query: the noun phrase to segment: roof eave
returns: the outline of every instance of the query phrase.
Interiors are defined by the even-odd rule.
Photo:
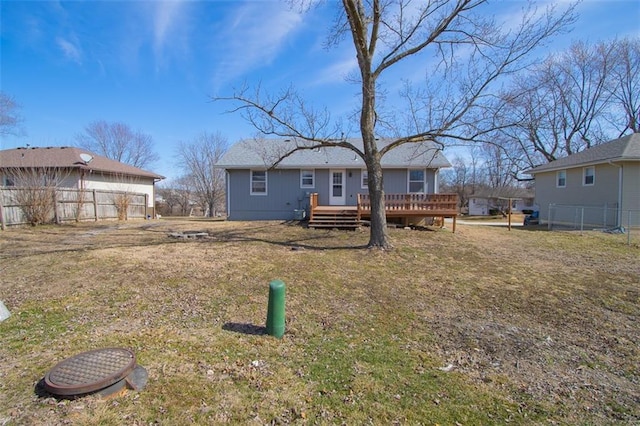
[[[302,169],[306,168],[311,169],[363,169],[367,167],[363,164],[337,164],[315,165],[307,164],[305,165],[279,165],[273,169],[275,170],[296,169]],[[404,169],[422,167],[429,169],[436,169],[453,167],[450,165],[420,165],[416,164],[404,165],[386,165],[382,164],[382,169]],[[270,169],[270,167],[263,164],[257,165],[231,165],[217,164],[212,167],[219,169],[233,170],[254,169]]]
[[[606,164],[614,162],[636,161],[640,161],[640,157],[613,157],[615,158],[601,159],[595,160],[587,162],[583,162],[574,164],[554,166],[545,165],[523,171],[523,173],[534,175],[537,173],[542,173],[569,169],[576,168],[586,167],[594,165],[602,164]],[[542,170],[536,170],[540,168]]]

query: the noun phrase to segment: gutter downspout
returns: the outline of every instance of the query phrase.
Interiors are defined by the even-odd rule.
[[[226,220],[229,220],[230,216],[231,216],[230,211],[230,174],[228,170],[225,170],[226,190],[226,216],[227,214]]]
[[[618,195],[617,222],[616,226],[622,226],[622,199],[623,193],[622,189],[623,179],[623,166],[616,164],[609,160],[608,163],[610,165],[618,168]]]
[[[434,175],[434,184],[433,193],[435,194],[439,193],[439,180],[438,178],[440,169],[436,169]]]

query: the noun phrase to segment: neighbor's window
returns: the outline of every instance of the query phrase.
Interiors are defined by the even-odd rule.
[[[410,193],[425,193],[426,184],[425,183],[425,169],[412,169],[414,170],[409,170],[409,174],[408,191]]]
[[[251,195],[267,195],[267,171],[251,171]]]
[[[595,181],[595,168],[593,167],[585,167],[583,170],[583,185],[587,186],[592,185],[594,185]]]
[[[10,187],[15,186],[15,184],[12,178],[5,176],[4,179],[3,186]]]
[[[301,188],[313,188],[315,187],[314,182],[314,174],[315,176],[314,170],[301,170],[300,173],[300,184]]]
[[[566,171],[562,170],[563,171],[558,171],[556,175],[556,180],[557,184],[555,185],[559,188],[563,188],[566,187]]]
[[[368,171],[366,170],[362,170],[361,173],[361,188],[363,189],[367,189],[368,187]]]

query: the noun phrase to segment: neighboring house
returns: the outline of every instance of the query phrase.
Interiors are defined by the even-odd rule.
[[[486,188],[477,191],[469,197],[468,212],[469,216],[481,216],[495,214],[496,211],[507,213],[509,199],[511,199],[511,209],[512,213],[522,213],[523,210],[537,210],[537,206],[534,205],[534,191],[520,188]]]
[[[84,149],[72,147],[28,147],[4,150],[0,151],[0,185],[6,187],[11,187],[16,184],[15,180],[17,175],[42,171],[42,175],[55,173],[56,187],[90,190],[121,191],[146,195],[147,203],[147,214],[154,217],[155,183],[165,177],[160,175],[91,153]]]
[[[271,167],[277,159],[296,146],[294,142],[284,139],[269,139],[265,140],[246,140],[234,144],[214,167],[226,169],[227,212],[229,220],[289,220],[300,217],[300,212],[309,213],[310,195],[317,192],[319,205],[338,206],[356,206],[358,194],[368,194],[367,172],[363,160],[350,149],[338,147],[324,147],[316,149],[297,151],[283,159],[275,168]],[[435,144],[426,142],[418,144],[413,143],[402,145],[388,152],[382,159],[384,189],[386,193],[438,193],[438,170],[451,165]],[[361,140],[348,140],[354,145],[361,146]],[[382,140],[377,142],[381,148],[386,142]]]
[[[632,214],[636,219],[640,213],[640,132],[602,144],[526,171],[535,177],[535,199],[540,208],[540,220],[545,223],[550,219],[555,222],[575,222],[574,218],[555,217],[552,215],[580,215],[583,222],[606,226],[621,226],[624,215]]]

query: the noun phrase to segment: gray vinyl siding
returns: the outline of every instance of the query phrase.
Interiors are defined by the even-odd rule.
[[[640,162],[626,162],[621,163],[623,170],[622,211],[637,211],[634,214],[636,218],[640,219],[640,214],[637,212],[640,211]]]
[[[250,195],[250,170],[244,169],[228,169],[227,173],[228,207],[228,220],[294,220],[294,210],[303,209],[309,214],[309,195],[314,192],[318,193],[318,204],[323,205],[329,205],[330,169],[315,169],[314,188],[300,188],[300,169],[279,169],[267,171],[267,195]],[[332,170],[345,170],[345,204],[349,206],[357,206],[357,194],[367,193],[367,189],[361,187],[362,169],[345,169],[337,168]],[[407,169],[390,169],[383,172],[384,188],[386,193],[407,193]],[[426,173],[427,191],[433,192],[435,181],[435,170],[428,169]]]
[[[300,188],[300,170],[271,170],[267,172],[267,195],[250,195],[250,170],[228,170],[227,179],[227,187],[230,192],[228,196],[228,220],[293,220],[295,209],[308,209],[309,203],[309,193],[314,192],[315,188]],[[315,183],[317,188],[318,174],[316,170]]]
[[[583,166],[566,169],[566,186],[560,189],[556,185],[556,171],[543,172],[535,174],[535,198],[540,210],[540,217],[545,223],[548,219],[550,204],[577,206],[617,208],[618,196],[618,168],[608,164],[598,164],[590,167],[595,167],[595,184],[587,186],[583,185]],[[554,221],[560,219],[554,217]]]
[[[384,187],[385,193],[393,194],[404,193],[408,193],[408,169],[389,169],[383,171]],[[435,186],[435,179],[436,171],[432,169],[426,169],[425,177],[426,185],[426,193],[433,193]]]
[[[367,193],[367,189],[361,187],[362,169],[343,169],[338,168],[330,170],[345,170],[345,205],[350,206],[357,206],[357,195],[359,194]],[[321,205],[329,205],[330,181],[329,177],[330,171],[329,169],[316,169],[316,191],[318,194],[318,203]]]
[[[383,172],[384,192],[389,194],[406,193],[408,184],[408,169],[386,169]],[[346,169],[346,205],[351,206],[357,205],[357,194],[363,194],[368,192],[367,188],[362,188],[361,184],[362,174],[362,169]],[[320,205],[329,205],[329,170],[322,170],[316,170],[316,176],[317,180],[316,187]],[[427,186],[427,192],[432,194],[435,183],[435,171],[427,168],[425,177]],[[331,169],[334,170],[343,170],[341,169]]]

